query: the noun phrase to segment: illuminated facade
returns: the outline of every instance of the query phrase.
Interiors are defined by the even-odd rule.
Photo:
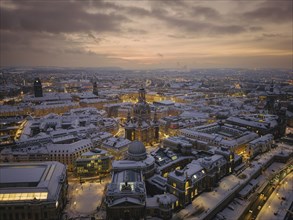
[[[66,204],[67,184],[66,167],[62,164],[58,162],[44,162],[40,163],[30,163],[0,164],[0,219],[6,220],[11,219],[15,220],[19,219],[24,220],[57,220],[61,219],[61,213]]]
[[[109,155],[107,151],[96,148],[82,154],[80,159],[79,157],[75,162],[75,172],[77,176],[88,176],[103,175],[109,173],[111,169],[111,167],[113,156]]]
[[[198,164],[197,161],[192,161],[191,163],[186,166],[183,170],[176,170],[172,172],[169,173],[167,181],[167,190],[178,198],[178,202],[175,207],[176,208],[182,208],[191,203],[192,200],[200,193],[204,191],[206,187],[205,184],[206,178],[206,174],[203,167]]]
[[[142,171],[133,163],[125,163],[124,165],[119,162],[117,167],[114,160],[113,167],[112,180],[110,184],[108,185],[105,199],[106,205],[107,219],[141,219],[145,216],[146,196],[146,191],[145,184],[143,178]]]
[[[134,140],[138,140],[144,143],[149,143],[160,140],[159,139],[159,124],[158,122],[156,112],[152,121],[151,116],[151,110],[149,105],[146,101],[146,93],[144,88],[140,88],[139,91],[138,102],[134,105],[133,110],[133,117],[131,118],[129,112],[128,115],[127,120],[125,124],[125,138],[126,138],[132,141]]]
[[[88,139],[83,139],[72,143],[60,144],[56,144],[52,143],[45,146],[43,146],[37,143],[33,145],[31,144],[27,147],[10,148],[6,148],[1,151],[0,157],[0,161],[9,162],[17,162],[22,161],[20,162],[39,161],[58,161],[64,164],[66,164],[69,171],[73,171],[76,159],[80,157],[84,153],[90,150],[93,146],[92,142]]]
[[[246,148],[246,153],[248,156],[248,157],[252,159],[253,158],[259,154],[263,153],[270,150],[272,147],[274,143],[274,138],[272,134],[267,134],[265,135],[260,137],[250,142]]]
[[[246,147],[249,142],[257,138],[259,136],[255,133],[250,131],[243,127],[238,126],[220,122],[216,123],[205,125],[191,128],[181,129],[180,134],[187,138],[193,139],[206,145],[207,146],[223,146],[228,148],[229,150],[238,154],[244,152]]]
[[[221,155],[215,154],[215,155],[194,160],[185,167],[183,169],[179,169],[169,173],[167,180],[167,191],[174,195],[178,197],[178,202],[174,208],[182,208],[191,203],[192,201],[197,195],[206,190],[209,191],[213,189],[218,183],[221,178],[228,174],[227,167],[227,160]]]

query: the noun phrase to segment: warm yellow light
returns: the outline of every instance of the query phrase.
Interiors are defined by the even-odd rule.
[[[14,201],[31,200],[35,200],[33,199],[42,200],[46,200],[48,196],[48,193],[46,192],[33,192],[31,193],[8,193],[0,194],[0,201]]]

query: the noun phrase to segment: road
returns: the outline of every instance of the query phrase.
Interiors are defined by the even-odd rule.
[[[285,172],[283,171],[280,172],[276,173],[272,178],[271,180],[267,185],[262,191],[260,194],[256,193],[253,197],[252,195],[252,200],[254,200],[255,201],[250,204],[250,209],[247,211],[243,217],[243,219],[247,220],[256,219],[257,216],[265,204],[268,199],[274,191],[276,187],[276,185],[282,180],[278,178],[282,178],[282,179],[286,176],[282,175],[279,175],[279,173]],[[277,178],[280,180],[276,181],[276,179]]]
[[[292,172],[288,175],[287,175],[274,191],[271,196],[266,203],[261,211],[257,217],[257,220],[268,219],[272,219],[281,220],[285,219],[285,216],[288,215],[288,219],[293,218],[292,206],[293,202],[293,172]],[[291,211],[290,208],[290,204],[291,206]]]

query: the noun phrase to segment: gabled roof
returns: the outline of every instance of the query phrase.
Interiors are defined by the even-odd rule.
[[[113,201],[113,203],[108,205],[109,207],[118,206],[118,205],[121,206],[121,205],[125,206],[130,205],[128,206],[133,205],[135,205],[144,206],[145,202],[141,202],[139,199],[128,197],[124,197],[117,199]]]

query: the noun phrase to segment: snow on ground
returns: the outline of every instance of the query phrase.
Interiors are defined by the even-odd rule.
[[[101,182],[103,183],[96,182],[92,183],[88,182],[81,184],[79,182],[75,181],[76,182],[69,182],[68,194],[68,198],[69,202],[67,205],[65,209],[65,213],[67,213],[68,218],[72,218],[80,216],[84,216],[93,215],[101,204],[105,186],[108,182]]]
[[[276,220],[281,219],[279,220],[284,219],[286,213],[290,206],[293,201],[293,172],[291,172],[281,183],[272,194],[269,198],[260,212],[256,219],[258,220],[267,219],[272,219]],[[286,198],[286,200],[282,200],[282,197]],[[277,215],[273,214],[276,213]]]

